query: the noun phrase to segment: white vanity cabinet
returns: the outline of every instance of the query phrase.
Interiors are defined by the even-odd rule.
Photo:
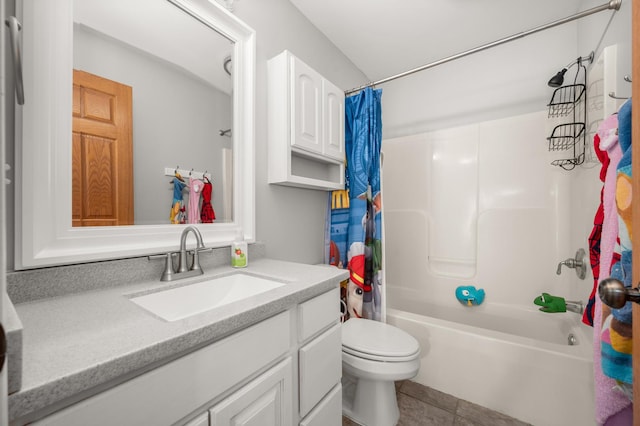
[[[306,64],[286,50],[268,61],[268,104],[269,182],[278,184],[326,190],[343,189],[345,152],[344,147],[344,92]]]
[[[338,289],[333,289],[267,319],[98,394],[92,396],[33,423],[37,425],[122,425],[159,425],[182,424],[187,426],[268,425],[279,426],[306,425],[339,426],[341,422],[341,350]]]
[[[298,340],[301,345],[298,352],[299,370],[299,409],[301,420],[300,425],[341,425],[342,399],[341,387],[342,363],[341,326],[338,319],[339,311],[339,296],[337,292],[329,292],[298,305]]]
[[[288,426],[292,424],[291,408],[292,384],[292,364],[291,357],[287,359],[260,376],[259,378],[248,384],[209,410],[210,420],[209,426],[250,426],[254,425],[275,426],[279,425]]]

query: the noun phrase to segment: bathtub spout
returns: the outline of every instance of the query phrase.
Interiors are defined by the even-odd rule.
[[[582,301],[565,301],[566,305],[566,310],[569,311],[580,314],[582,314],[584,310],[584,305]]]

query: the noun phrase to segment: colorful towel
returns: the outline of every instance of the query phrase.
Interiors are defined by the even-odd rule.
[[[202,203],[201,207],[200,218],[202,223],[213,223],[215,219],[215,213],[212,204],[211,205],[213,187],[210,181],[205,177],[205,179],[202,190]]]
[[[601,192],[601,204],[594,220],[594,230],[590,239],[590,255],[595,284],[601,279],[610,276],[611,266],[620,260],[619,248],[617,244],[618,228],[617,213],[615,203],[615,180],[617,172],[617,166],[622,156],[622,151],[619,146],[617,134],[618,123],[617,116],[613,115],[602,122],[594,139],[594,146],[599,159],[603,165],[600,174],[600,179],[605,183]],[[604,374],[602,368],[602,350],[601,337],[603,321],[609,314],[609,308],[597,298],[593,302],[594,310],[593,316],[594,336],[594,376],[596,396],[596,419],[599,424],[603,424],[630,405],[629,401],[622,392],[616,390],[617,382]],[[608,328],[610,321],[606,323]]]
[[[172,205],[170,213],[170,224],[176,224],[185,223],[185,210],[183,200],[182,191],[186,185],[184,181],[180,175],[177,172],[172,181],[173,185],[173,196]]]
[[[188,186],[189,192],[188,210],[187,219],[188,224],[196,224],[200,222],[200,216],[199,212],[200,206],[200,200],[202,191],[204,184],[200,179],[194,179],[190,177]]]
[[[594,326],[594,320],[596,296],[600,273],[601,238],[602,232],[602,226],[604,219],[603,197],[604,187],[602,187],[600,195],[600,203],[594,217],[593,226],[591,233],[588,238],[589,248],[589,259],[593,277],[593,284],[591,292],[583,314],[582,322],[590,326]],[[604,183],[609,160],[606,150],[600,149],[600,136],[596,133],[594,140],[594,149],[597,156],[602,165],[600,172],[600,180]]]
[[[623,282],[626,287],[632,287],[632,245],[631,222],[631,128],[631,102],[629,99],[620,109],[618,113],[618,135],[622,156],[617,166],[615,201],[616,201],[621,256],[620,261],[612,267],[611,276]],[[611,309],[611,314],[606,316],[603,308],[603,323],[601,336],[602,368],[603,373],[619,382],[620,387],[629,396],[632,391],[632,367],[631,358],[632,336],[632,305],[628,301],[622,309]]]

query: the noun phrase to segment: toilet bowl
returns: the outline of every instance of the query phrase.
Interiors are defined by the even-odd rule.
[[[395,387],[395,381],[413,378],[417,375],[420,365],[420,348],[417,340],[402,330],[387,324],[367,319],[353,318],[342,324],[343,415],[364,426],[392,426],[397,423],[399,416]]]

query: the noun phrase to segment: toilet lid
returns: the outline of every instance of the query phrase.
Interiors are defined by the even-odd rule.
[[[342,340],[343,350],[352,353],[358,353],[366,355],[373,355],[377,357],[394,358],[403,358],[410,357],[418,353],[420,349],[418,341],[412,336],[398,328],[381,322],[371,320],[356,318],[352,318],[342,324]]]

